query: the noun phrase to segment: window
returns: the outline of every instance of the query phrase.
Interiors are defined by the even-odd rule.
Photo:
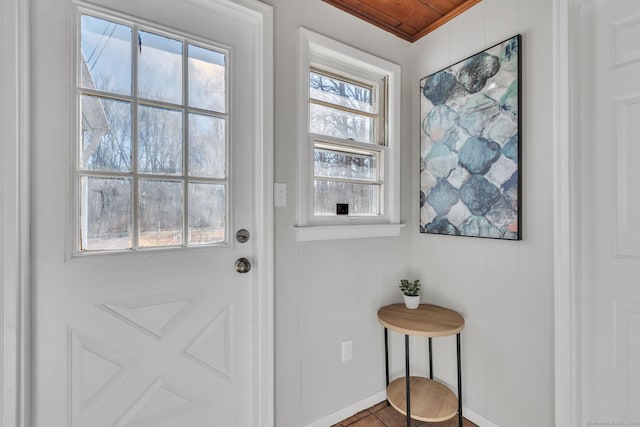
[[[300,182],[297,235],[299,240],[307,240],[395,235],[399,232],[399,94],[397,89],[401,73],[398,66],[307,30],[300,29],[301,54],[300,77],[300,91],[305,108],[300,111]]]
[[[313,216],[330,216],[337,215],[337,204],[347,205],[346,214],[353,216],[377,216],[382,214],[381,197],[383,186],[381,161],[385,144],[384,133],[384,122],[380,113],[384,104],[384,97],[378,94],[384,93],[385,79],[372,83],[353,80],[347,77],[320,68],[312,67],[309,73],[309,129],[313,144],[313,190]]]
[[[79,135],[76,152],[77,226],[77,247],[80,252],[211,245],[226,242],[229,177],[228,164],[228,60],[226,51],[162,30],[83,10],[79,17],[77,98]]]

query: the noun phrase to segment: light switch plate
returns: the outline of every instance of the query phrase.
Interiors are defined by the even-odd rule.
[[[346,362],[352,360],[352,355],[353,357],[352,350],[352,340],[350,340],[342,342],[342,362]]]
[[[275,182],[274,185],[274,207],[287,207],[287,183],[279,183]]]

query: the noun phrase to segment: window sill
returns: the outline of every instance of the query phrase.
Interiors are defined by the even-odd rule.
[[[311,241],[333,240],[352,239],[386,237],[396,237],[400,235],[401,229],[405,227],[405,224],[372,224],[368,225],[344,225],[322,226],[294,226],[296,234],[296,241],[300,242]]]

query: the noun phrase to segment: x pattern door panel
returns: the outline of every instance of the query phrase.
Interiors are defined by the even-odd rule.
[[[108,314],[97,327],[105,329],[73,327],[68,330],[68,364],[70,371],[70,390],[69,411],[72,416],[72,426],[88,426],[111,425],[115,427],[154,425],[190,426],[195,419],[214,419],[220,412],[216,410],[216,399],[204,390],[193,386],[199,383],[220,382],[233,383],[233,372],[231,363],[233,359],[232,330],[233,302],[227,301],[219,302],[207,289],[200,292],[159,294],[94,304]],[[106,416],[100,405],[122,408],[122,414],[109,410]]]

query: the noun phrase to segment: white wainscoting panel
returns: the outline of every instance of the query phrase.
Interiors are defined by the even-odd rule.
[[[640,406],[636,403],[640,402],[640,304],[631,305],[627,304],[618,304],[616,308],[616,338],[617,366],[617,389],[619,408],[619,422],[640,421]]]
[[[613,23],[614,41],[614,64],[616,68],[640,60],[640,12]]]
[[[617,160],[616,170],[617,176],[617,199],[616,203],[617,223],[616,254],[619,256],[640,257],[640,229],[637,222],[640,217],[640,194],[637,189],[636,183],[640,182],[640,170],[636,166],[636,159],[640,158],[640,142],[638,138],[640,134],[640,94],[636,93],[625,97],[616,99],[616,138]]]

